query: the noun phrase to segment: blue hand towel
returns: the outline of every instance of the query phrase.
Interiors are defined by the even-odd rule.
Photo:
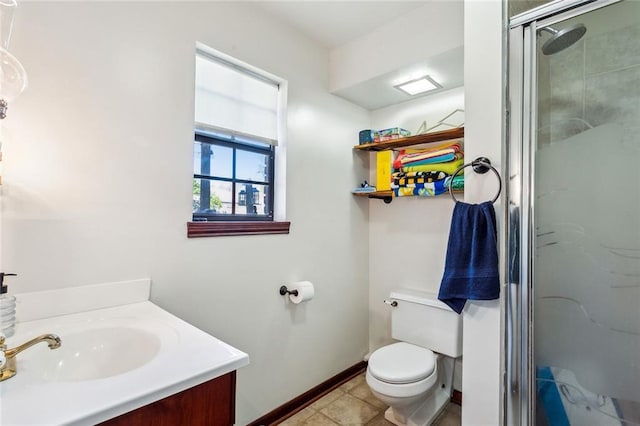
[[[438,299],[444,302],[460,315],[467,300],[483,300],[498,299],[500,291],[496,224],[495,213],[492,202],[488,201],[480,204],[469,204],[457,201],[453,212],[444,271],[439,292]]]

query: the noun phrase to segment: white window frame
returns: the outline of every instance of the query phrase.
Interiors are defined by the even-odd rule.
[[[196,42],[196,55],[194,55],[194,80],[195,78],[195,59],[197,54],[202,54],[232,65],[249,73],[277,84],[278,88],[277,125],[277,145],[275,149],[273,190],[273,222],[259,221],[261,222],[243,221],[243,223],[257,225],[261,223],[267,228],[270,223],[275,225],[263,232],[236,232],[232,230],[227,233],[217,231],[208,236],[205,228],[221,228],[227,223],[227,229],[233,228],[232,223],[227,221],[211,222],[188,222],[188,237],[272,233],[288,233],[289,224],[286,220],[286,162],[287,140],[287,111],[288,81],[210,47],[200,42]],[[210,126],[194,122],[194,137],[196,132],[201,131],[211,130]],[[276,223],[287,224],[285,232],[279,232],[285,228]]]

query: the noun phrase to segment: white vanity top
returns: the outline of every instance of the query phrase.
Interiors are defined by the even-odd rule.
[[[46,425],[92,425],[130,411],[250,364],[248,355],[190,325],[146,300],[132,303],[20,322],[15,335],[7,340],[8,347],[13,347],[41,334],[50,333],[58,335],[62,341],[61,349],[50,350],[45,343],[39,343],[17,355],[17,376],[0,383],[0,426]],[[92,354],[109,354],[108,358],[101,360],[106,364],[93,371],[54,364],[52,369],[46,364],[65,348],[65,336],[67,336],[67,359],[74,356],[98,361],[100,357]],[[114,357],[108,342],[112,334],[115,339],[130,339],[129,352],[117,350],[118,355]],[[83,343],[92,339],[89,350],[69,351],[78,342]],[[118,367],[136,361],[135,367],[125,372],[118,372]],[[31,308],[24,307],[27,316],[31,315]],[[56,376],[56,366],[60,367],[61,375]],[[34,293],[22,299],[28,301]],[[71,359],[68,364],[73,364],[77,359]]]

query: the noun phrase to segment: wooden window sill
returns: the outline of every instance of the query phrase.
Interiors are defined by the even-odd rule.
[[[218,222],[187,222],[187,234],[188,238],[210,237],[229,236],[250,235],[285,234],[289,234],[290,222],[233,221],[222,221]]]

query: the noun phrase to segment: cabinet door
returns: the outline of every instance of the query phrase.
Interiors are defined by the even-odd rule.
[[[182,425],[195,426],[226,426],[233,425],[235,421],[235,381],[236,373],[234,371],[225,375],[199,385],[104,422],[99,425],[104,426],[178,426]]]

